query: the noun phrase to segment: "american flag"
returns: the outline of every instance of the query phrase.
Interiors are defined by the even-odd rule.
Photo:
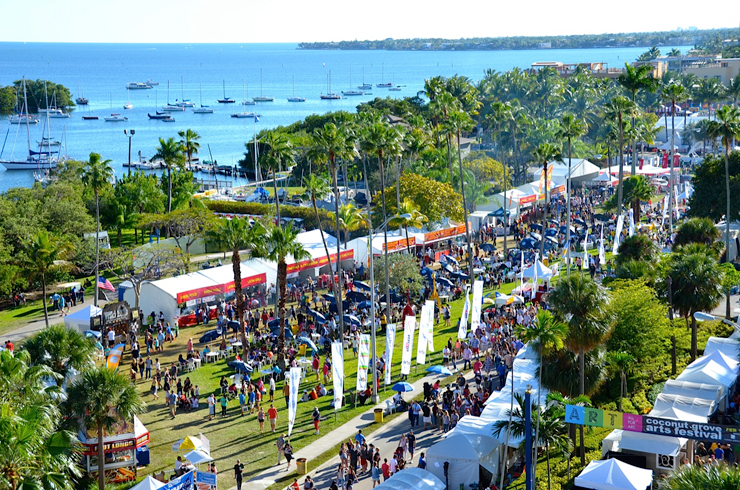
[[[115,291],[115,289],[111,282],[107,279],[99,275],[98,280],[98,288],[103,289],[111,291]]]

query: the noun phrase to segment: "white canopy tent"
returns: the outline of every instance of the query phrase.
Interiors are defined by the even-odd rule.
[[[498,473],[498,443],[493,437],[480,435],[458,433],[436,443],[426,451],[427,465],[428,470],[440,479],[444,479],[444,462],[449,462],[449,488],[459,488],[462,484],[466,489],[472,484],[479,484],[479,466],[482,466],[494,475]]]
[[[727,361],[733,362],[732,360],[722,355],[718,350],[708,356],[704,356],[691,363],[676,379],[679,381],[686,381],[721,386],[723,389],[723,395],[733,386],[737,378],[737,363],[734,370],[728,366]]]
[[[139,483],[129,490],[156,490],[166,486],[166,484],[155,479],[151,476],[148,475]]]
[[[717,406],[713,400],[707,400],[699,398],[687,397],[676,395],[662,393],[659,394],[653,407],[653,411],[662,412],[674,407],[684,412],[692,414],[702,418],[705,422],[711,414],[716,410]]]
[[[385,490],[445,490],[444,475],[442,480],[431,472],[417,467],[411,467],[400,471],[393,475],[391,479],[380,484],[375,488]]]
[[[553,273],[551,269],[546,266],[538,259],[533,265],[523,271],[523,277],[529,279],[535,279],[535,277],[539,280],[548,280],[553,277]]]
[[[652,471],[636,467],[615,459],[607,459],[609,460],[591,461],[589,464],[575,479],[575,485],[584,488],[598,490],[646,490],[652,483]]]
[[[654,409],[649,412],[649,415],[654,417],[667,419],[687,421],[690,422],[707,422],[707,417],[688,412],[674,406],[671,406],[660,410]]]
[[[709,355],[716,351],[720,351],[726,356],[734,360],[738,360],[740,353],[740,342],[734,338],[726,338],[710,337],[707,342],[704,352],[704,355]]]
[[[695,398],[712,401],[718,406],[722,398],[722,394],[723,390],[720,386],[708,384],[695,383],[691,382],[675,380],[668,380],[665,384],[662,393],[668,395],[679,395],[683,397]]]
[[[619,429],[613,431],[604,439],[602,447],[602,454],[606,454],[608,451],[625,450],[649,454],[660,454],[677,456],[688,439],[669,436],[626,431]]]
[[[66,316],[64,319],[64,324],[67,328],[81,332],[83,332],[90,329],[90,319],[102,315],[102,309],[93,305],[89,305],[83,309]]]
[[[367,265],[368,263],[370,247],[368,245],[368,236],[362,236],[347,242],[347,248],[354,251],[354,259],[358,262]],[[406,234],[400,230],[388,231],[388,254],[401,251],[408,249],[407,248]],[[371,251],[375,257],[383,254],[385,240],[383,232],[373,235]],[[415,245],[415,239],[410,232],[409,239],[410,245],[413,252]]]

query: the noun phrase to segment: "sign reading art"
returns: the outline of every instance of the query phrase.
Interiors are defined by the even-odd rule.
[[[566,405],[565,422],[573,424],[600,427],[672,437],[734,444],[740,442],[740,428],[702,422],[693,422],[655,417],[648,415],[638,415],[570,405]]]
[[[234,281],[223,284],[208,286],[178,293],[176,299],[178,304],[185,303],[191,300],[222,294],[226,294],[235,291],[235,286]],[[241,283],[243,289],[253,286],[266,283],[266,274],[263,273],[252,276],[242,278]]]

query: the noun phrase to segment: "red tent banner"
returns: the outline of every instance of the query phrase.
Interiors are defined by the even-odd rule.
[[[321,267],[328,265],[327,256],[323,255],[318,258],[311,259],[297,263],[288,264],[287,269],[287,274],[294,274],[304,270]],[[340,261],[348,260],[354,258],[354,250],[346,250],[341,252],[340,257]],[[332,263],[335,263],[337,255],[335,253],[330,255]]]
[[[225,284],[208,286],[178,293],[176,299],[178,304],[185,303],[188,301],[218,294],[225,294],[235,291],[234,281],[230,282]],[[266,273],[262,273],[256,275],[242,278],[241,283],[243,288],[266,283]]]
[[[426,244],[443,239],[465,234],[466,228],[464,224],[457,226],[425,233],[424,238],[424,243]]]
[[[416,237],[409,236],[408,243],[405,237],[403,238],[388,242],[388,247],[387,251],[390,252],[406,249],[411,246],[416,246]],[[385,249],[385,243],[381,243],[381,250]]]
[[[519,204],[522,205],[535,202],[536,198],[536,196],[535,195],[531,195],[529,196],[525,196],[521,198],[520,197]]]
[[[668,153],[664,153],[662,157],[662,164],[663,168],[668,168],[669,160],[669,158]]]

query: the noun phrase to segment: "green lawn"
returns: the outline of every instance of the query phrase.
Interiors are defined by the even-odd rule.
[[[28,301],[26,305],[15,307],[0,311],[0,337],[6,333],[14,330],[24,325],[44,318],[43,307],[41,299],[34,301]]]

